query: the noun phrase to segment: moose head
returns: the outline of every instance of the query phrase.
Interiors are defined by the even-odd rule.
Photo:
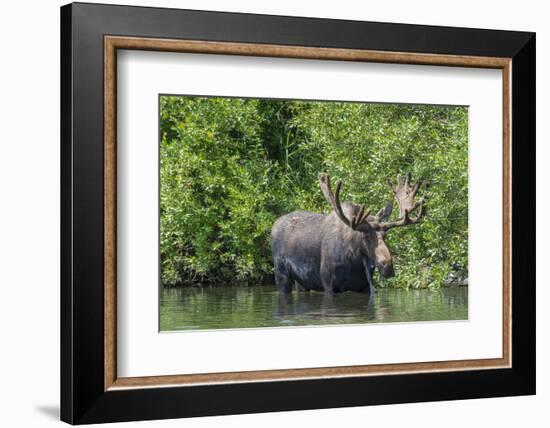
[[[403,176],[397,175],[397,185],[389,181],[389,185],[399,208],[399,218],[394,221],[389,221],[393,206],[392,200],[374,215],[363,205],[347,202],[341,203],[339,198],[342,182],[337,182],[334,191],[332,190],[330,176],[323,174],[319,174],[319,181],[322,192],[337,217],[351,232],[344,236],[356,236],[361,233],[361,245],[368,258],[373,261],[382,276],[391,277],[394,273],[391,253],[385,241],[386,233],[392,228],[416,224],[423,218],[426,212],[425,202],[426,195],[415,202],[415,197],[422,184],[425,193],[429,184],[425,181],[412,182],[410,173]],[[415,216],[411,216],[415,212],[419,213]]]

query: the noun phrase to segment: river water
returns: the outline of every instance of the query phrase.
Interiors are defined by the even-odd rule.
[[[329,296],[319,292],[294,292],[289,295],[280,295],[274,286],[225,286],[221,287],[186,287],[162,290],[160,301],[160,331],[244,328],[321,325],[377,323],[446,320],[468,320],[468,287],[452,287],[435,290],[424,289],[418,290],[378,289],[373,298],[369,298],[368,294],[349,292]]]

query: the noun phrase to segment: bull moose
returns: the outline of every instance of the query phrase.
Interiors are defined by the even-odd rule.
[[[425,191],[429,183],[423,182],[424,196],[415,202],[415,197],[421,185],[421,181],[412,182],[409,173],[404,177],[397,175],[397,185],[389,184],[399,208],[399,218],[394,221],[389,221],[393,206],[391,201],[374,216],[364,206],[349,202],[340,202],[339,196],[342,182],[337,183],[333,192],[330,177],[326,174],[319,174],[320,189],[333,210],[328,215],[304,211],[295,211],[278,218],[273,225],[271,233],[271,243],[276,285],[279,291],[285,293],[291,292],[295,281],[306,290],[316,290],[331,293],[346,291],[374,292],[372,277],[375,266],[383,277],[394,277],[394,272],[391,253],[384,240],[387,232],[392,228],[416,224],[422,219],[426,212],[425,201]],[[414,217],[410,215],[414,212],[419,213]]]

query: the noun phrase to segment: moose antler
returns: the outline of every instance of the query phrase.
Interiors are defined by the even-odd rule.
[[[420,180],[414,183],[410,179],[410,174],[407,174],[404,178],[399,175],[397,177],[397,185],[389,183],[400,210],[400,214],[397,220],[389,222],[382,222],[390,216],[393,203],[389,203],[374,216],[370,216],[370,210],[366,210],[365,205],[358,205],[359,209],[355,209],[351,220],[347,218],[342,208],[339,197],[342,181],[337,181],[334,193],[332,190],[330,176],[326,174],[319,174],[319,181],[322,192],[326,199],[331,205],[334,211],[343,223],[355,230],[359,229],[362,226],[367,226],[372,229],[378,231],[386,231],[392,228],[397,227],[415,224],[421,220],[427,211],[424,205],[426,199],[424,195],[419,201],[413,201],[422,183],[424,190],[429,186],[427,180],[421,183]],[[409,215],[420,207],[420,212],[415,218]]]
[[[347,218],[344,212],[343,212],[339,197],[340,190],[342,185],[342,181],[337,181],[334,193],[332,190],[330,176],[327,174],[319,174],[319,181],[322,192],[326,199],[331,205],[334,211],[343,223],[355,230],[360,226],[367,223],[367,219],[370,214],[370,210],[365,210],[365,206],[361,205],[359,206],[359,210],[352,216],[351,220]]]
[[[394,227],[409,225],[418,223],[426,213],[426,207],[423,205],[426,199],[425,194],[422,198],[415,202],[414,199],[421,185],[423,186],[424,191],[426,191],[428,187],[428,182],[419,180],[415,182],[411,182],[411,174],[407,173],[405,177],[398,175],[397,178],[397,186],[388,180],[388,183],[392,191],[400,210],[399,219],[395,221],[382,224],[383,229],[387,230]],[[419,208],[420,206],[420,213],[415,217],[410,217],[410,214]]]

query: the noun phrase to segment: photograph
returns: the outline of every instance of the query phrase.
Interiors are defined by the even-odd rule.
[[[260,425],[334,425],[365,421],[387,424],[388,412],[401,423],[426,426],[426,413],[458,416],[457,425],[476,425],[480,414],[498,415],[494,422],[507,427],[521,424],[525,414],[541,416],[540,380],[548,378],[537,366],[538,301],[537,245],[544,241],[536,227],[537,101],[537,74],[541,19],[517,6],[495,13],[495,6],[455,8],[451,14],[431,5],[394,5],[385,12],[370,6],[307,7],[293,1],[292,6],[167,4],[67,3],[48,15],[43,4],[25,18],[39,17],[40,37],[7,45],[19,52],[14,79],[5,79],[16,101],[9,103],[21,124],[6,147],[26,153],[5,157],[14,169],[5,182],[18,199],[7,212],[25,221],[4,221],[16,239],[9,249],[18,261],[6,302],[21,312],[20,302],[29,303],[40,319],[10,333],[25,355],[57,343],[49,358],[13,371],[13,389],[25,388],[20,372],[41,380],[23,406],[14,406],[12,420],[35,427],[47,416],[52,424],[140,423],[182,418],[197,422]],[[56,265],[57,294],[39,278],[35,287],[18,287],[27,272],[44,272]],[[37,232],[25,240],[20,233],[37,228],[50,235],[45,245],[35,247]],[[56,207],[57,229],[44,215],[44,197]],[[24,72],[51,61],[40,79],[32,79]],[[34,332],[32,324],[42,326],[35,340],[21,340],[21,330]],[[53,49],[20,49],[46,40],[49,34]],[[51,327],[43,311],[55,311]],[[21,96],[21,87],[31,86],[30,96]],[[40,254],[29,271],[30,254]],[[28,289],[36,296],[18,298]],[[28,320],[15,312],[7,318]]]
[[[204,96],[179,94],[159,94],[159,106],[160,246],[159,311],[161,332],[204,330],[405,322],[468,320],[468,106]]]

